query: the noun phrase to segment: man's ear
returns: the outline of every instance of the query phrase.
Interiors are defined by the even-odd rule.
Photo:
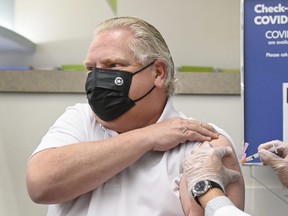
[[[162,60],[158,59],[160,60],[156,60],[154,64],[155,68],[156,68],[155,72],[154,85],[159,88],[163,88],[164,86],[167,75],[167,68],[166,63]]]

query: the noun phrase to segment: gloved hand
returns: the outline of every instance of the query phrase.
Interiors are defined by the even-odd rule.
[[[211,147],[210,142],[204,142],[203,144],[195,146],[191,154],[186,156],[183,161],[182,164],[183,171],[186,179],[189,192],[193,188],[196,183],[202,180],[211,180],[216,182],[221,185],[224,191],[226,185],[231,182],[236,182],[240,176],[240,173],[236,171],[227,168],[223,166],[222,159],[223,157],[232,154],[232,147]]]
[[[260,158],[264,164],[271,166],[278,176],[281,182],[284,186],[288,187],[288,144],[278,140],[274,140],[274,141],[267,142],[260,145],[259,145],[258,149],[258,153]],[[277,148],[277,155],[267,150],[268,149],[269,149],[274,146]]]

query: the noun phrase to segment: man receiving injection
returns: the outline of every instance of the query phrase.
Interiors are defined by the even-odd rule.
[[[191,192],[197,183],[202,180],[208,180],[216,183],[220,185],[225,185],[236,180],[238,175],[234,171],[230,170],[223,166],[222,161],[223,157],[231,153],[231,148],[227,147],[217,147],[213,148],[206,142],[194,148],[193,153],[185,158],[182,166],[188,189],[188,190],[193,198],[193,194]],[[275,171],[284,187],[288,188],[288,144],[278,140],[271,141],[261,144],[258,148],[258,154],[264,165],[268,165]],[[205,216],[251,216],[235,207],[231,201],[225,196],[225,192],[212,186],[200,196],[196,197],[194,196],[205,211]],[[277,149],[277,154],[271,152],[271,147]],[[283,193],[287,196],[288,194]]]

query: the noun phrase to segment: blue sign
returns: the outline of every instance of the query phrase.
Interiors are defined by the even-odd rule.
[[[256,153],[259,144],[276,139],[283,140],[283,83],[288,83],[288,0],[243,0],[243,51],[242,55],[243,59],[243,79],[244,89],[243,93],[244,105],[244,141],[250,144],[246,152],[249,155]],[[259,162],[259,160],[255,160],[254,162]]]

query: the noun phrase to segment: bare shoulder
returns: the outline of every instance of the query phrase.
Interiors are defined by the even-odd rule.
[[[229,146],[233,148],[233,146],[231,142],[230,142],[228,138],[223,135],[220,134],[218,138],[211,141],[210,140],[211,145],[216,147],[219,146]]]
[[[232,168],[238,171],[240,171],[240,168],[235,150],[232,144],[227,137],[223,136],[224,135],[219,135],[218,139],[215,139],[210,142],[213,147],[228,146],[232,148],[233,149],[233,153],[230,156],[226,157],[223,158],[223,164],[227,167]]]

